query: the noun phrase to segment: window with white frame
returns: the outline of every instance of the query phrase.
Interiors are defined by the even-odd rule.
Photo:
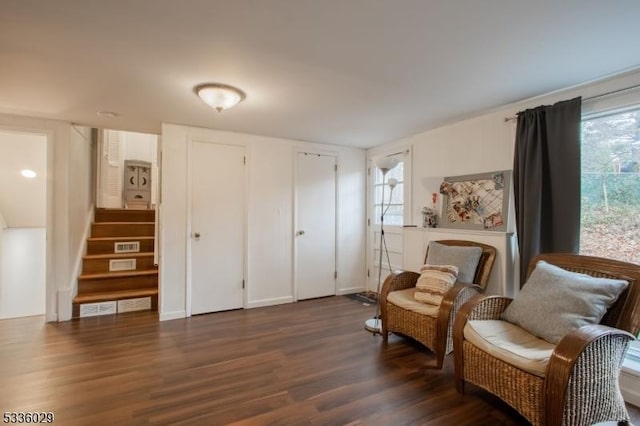
[[[583,117],[581,160],[582,164],[581,183],[581,220],[580,253],[590,255],[615,259],[640,264],[640,184],[640,105],[620,111],[611,111]],[[634,341],[631,346],[625,364],[631,369],[640,371],[640,342]]]
[[[374,167],[373,189],[374,199],[374,214],[373,223],[379,225],[381,221],[382,207],[386,210],[384,218],[385,225],[398,226],[402,226],[404,222],[404,167],[403,154],[398,154],[393,157],[398,158],[398,164],[385,175],[383,180],[383,175],[380,169]],[[398,183],[393,192],[387,183],[390,178],[397,179]],[[384,193],[384,201],[383,198],[383,191]]]

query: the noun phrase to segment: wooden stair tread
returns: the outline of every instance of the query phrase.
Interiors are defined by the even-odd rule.
[[[150,288],[148,289],[138,289],[104,292],[100,292],[78,295],[73,299],[73,303],[81,304],[84,303],[90,303],[126,299],[143,297],[154,296],[158,294],[157,288]]]
[[[153,212],[157,210],[155,209],[136,210],[134,209],[126,209],[122,207],[96,207],[96,211],[113,212],[129,212],[134,211],[132,212],[147,211]]]
[[[124,259],[136,257],[151,257],[155,254],[152,252],[130,252],[126,253],[122,253],[100,254],[86,255],[82,258],[86,260],[97,259],[120,259],[124,258]]]
[[[120,241],[124,242],[142,240],[152,240],[156,237],[152,236],[131,236],[129,237],[90,237],[89,236],[88,241]]]
[[[126,222],[122,221],[124,222],[93,222],[94,225],[104,226],[123,225],[153,225],[156,223],[152,221],[140,222],[130,221]]]
[[[149,209],[139,210],[133,209],[117,208],[99,207],[95,209],[97,210],[95,211],[114,212],[134,212],[147,211],[151,211],[155,212],[155,209]]]
[[[132,271],[124,271],[112,272],[89,274],[83,274],[78,277],[79,280],[102,279],[115,278],[124,278],[140,276],[158,275],[158,269],[150,269],[152,270]]]

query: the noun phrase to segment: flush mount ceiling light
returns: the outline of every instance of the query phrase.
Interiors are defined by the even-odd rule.
[[[194,92],[208,105],[220,112],[234,106],[246,98],[246,94],[241,90],[232,86],[223,84],[214,83],[210,84],[203,84],[195,87]]]
[[[35,178],[37,175],[35,171],[27,169],[25,169],[21,171],[21,175],[26,178]]]
[[[115,118],[119,115],[117,113],[110,111],[100,111],[96,113],[98,116],[108,118]]]

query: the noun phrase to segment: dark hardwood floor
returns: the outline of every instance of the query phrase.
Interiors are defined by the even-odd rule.
[[[455,391],[452,360],[449,356],[442,371],[427,368],[436,361],[429,351],[403,338],[391,336],[387,345],[364,330],[363,322],[373,314],[373,309],[346,297],[332,297],[287,305],[206,315],[159,323],[155,314],[147,312],[81,319],[63,323],[45,324],[41,317],[0,321],[0,411],[34,412],[54,412],[56,425],[147,425],[151,424],[238,425],[514,425],[526,423],[519,415],[499,400],[471,385],[464,397]],[[640,423],[640,410],[631,407],[635,422]]]

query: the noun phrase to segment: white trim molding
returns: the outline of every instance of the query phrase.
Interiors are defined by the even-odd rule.
[[[365,287],[347,287],[349,288],[345,288],[339,289],[337,295],[340,296],[358,293],[363,292],[365,291]]]
[[[248,301],[246,308],[256,308],[261,307],[278,305],[282,304],[293,303],[294,301],[293,296],[287,296],[283,297],[273,298],[268,299],[264,299],[252,301]]]
[[[620,383],[621,391],[626,402],[634,405],[640,408],[640,341],[637,340],[632,343],[626,358],[624,362],[620,376]]]
[[[179,319],[186,318],[186,313],[183,309],[183,311],[178,311],[166,312],[160,313],[159,318],[160,321],[165,321]]]

